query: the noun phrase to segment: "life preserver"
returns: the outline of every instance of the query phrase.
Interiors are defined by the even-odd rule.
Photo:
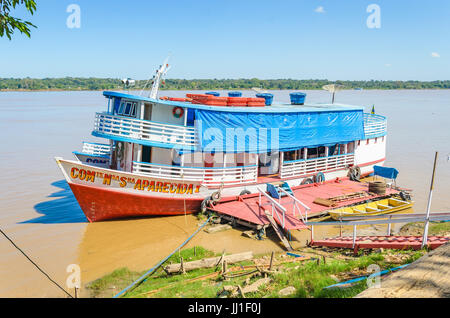
[[[183,116],[184,114],[184,109],[180,107],[174,107],[172,112],[174,117],[177,118],[179,118]]]
[[[323,172],[320,172],[315,175],[317,176],[314,176],[314,182],[317,183],[321,183],[325,181],[325,176]]]
[[[202,202],[201,205],[200,212],[203,213],[203,214],[207,212],[208,207],[211,207],[213,202],[211,198],[211,196],[206,197]]]
[[[241,191],[239,195],[241,196],[244,195],[251,194],[251,192],[249,190],[245,189]]]
[[[211,198],[214,203],[218,202],[219,200],[220,202],[221,196],[221,191],[219,190],[217,191],[216,191],[211,194]]]
[[[314,183],[314,181],[310,178],[305,178],[301,183],[301,185],[310,184]]]
[[[361,177],[361,170],[359,166],[352,166],[354,167],[350,167],[349,172],[349,176],[350,180],[355,181],[359,181]]]

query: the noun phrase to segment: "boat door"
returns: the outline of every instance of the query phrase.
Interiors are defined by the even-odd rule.
[[[261,176],[265,176],[278,174],[279,170],[279,159],[280,153],[277,151],[273,151],[275,152],[263,153],[259,155],[258,171],[258,175]]]
[[[152,114],[152,109],[153,105],[149,103],[144,103],[144,111],[143,118],[141,119],[147,120],[151,120]]]

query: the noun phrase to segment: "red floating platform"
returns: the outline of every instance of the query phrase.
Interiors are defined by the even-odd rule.
[[[356,250],[360,248],[370,248],[403,249],[414,249],[416,250],[421,249],[422,241],[422,236],[357,236],[355,240],[355,246],[353,246],[353,237],[344,236],[346,237],[341,237],[329,238],[322,240],[312,241],[311,246],[337,247],[344,248],[352,248]],[[432,249],[434,249],[450,241],[450,237],[438,236],[428,236],[427,241],[427,246]]]
[[[328,207],[313,203],[316,198],[329,198],[356,192],[368,191],[368,183],[356,182],[345,179],[344,180],[332,181],[320,184],[314,184],[302,185],[291,188],[295,197],[311,209],[308,214],[308,217],[312,216],[316,216],[329,209]],[[251,194],[240,196],[230,201],[220,202],[211,209],[219,214],[223,214],[257,225],[266,225],[270,222],[265,215],[264,209],[271,211],[271,203],[265,196],[261,195],[261,208],[259,205],[259,194]],[[276,199],[287,211],[285,218],[285,230],[298,230],[308,228],[302,221],[297,211],[293,216],[293,199],[286,196],[280,200]],[[339,202],[335,208],[364,201],[368,199],[380,197],[376,195],[369,195],[365,197]],[[386,195],[398,193],[398,191],[388,188],[386,191]],[[277,223],[281,225],[280,221],[274,216]],[[266,190],[265,185],[261,185],[262,190]]]

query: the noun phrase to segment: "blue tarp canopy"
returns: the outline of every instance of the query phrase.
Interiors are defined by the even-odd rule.
[[[375,165],[374,168],[374,175],[380,176],[389,179],[396,179],[399,172],[394,168],[393,168],[378,166]]]
[[[260,153],[272,151],[286,151],[298,149],[304,147],[310,147],[343,143],[364,139],[363,110],[331,110],[288,112],[230,112],[196,109],[195,113],[196,125],[199,143],[199,151],[210,152],[247,152]]]

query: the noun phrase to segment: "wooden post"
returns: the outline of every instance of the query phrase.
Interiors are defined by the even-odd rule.
[[[390,236],[391,236],[391,223],[389,223],[388,226],[387,231],[387,235]],[[391,218],[393,217],[389,216],[389,220],[393,219]]]
[[[434,182],[436,167],[438,155],[438,153],[436,150],[435,155],[432,176],[428,201],[427,207],[427,211],[425,221],[424,231],[422,241],[422,248],[424,248],[427,244],[427,240],[429,225],[429,218],[431,205],[433,188],[434,186]]]
[[[183,258],[181,256],[180,261],[180,272],[183,274],[187,273],[186,272],[184,266]]]
[[[356,243],[356,225],[354,225],[353,228],[353,243],[352,247],[354,248]]]
[[[225,260],[223,260],[222,265],[222,274],[225,274],[227,271],[227,261]]]
[[[269,271],[272,270],[274,256],[274,252],[272,250],[271,256],[269,268]]]

